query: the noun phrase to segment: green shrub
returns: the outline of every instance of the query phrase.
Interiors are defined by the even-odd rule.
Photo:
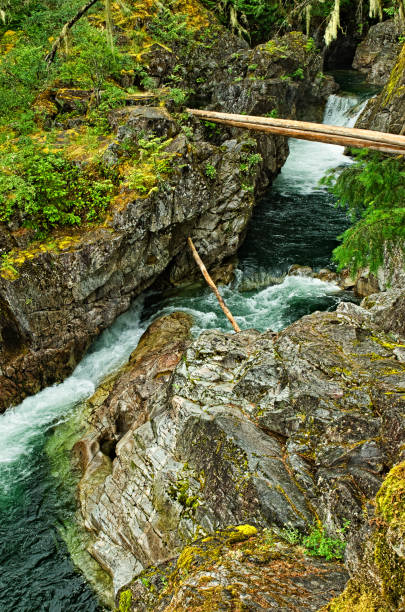
[[[44,236],[52,227],[70,225],[79,225],[84,221],[99,221],[109,203],[113,187],[112,179],[104,174],[102,167],[81,169],[57,153],[37,152],[32,142],[27,140],[17,152],[3,154],[0,163],[3,171],[0,176],[0,222],[7,222],[14,218],[21,225],[34,229],[38,236]]]
[[[258,153],[250,153],[252,154],[242,153],[242,160],[239,167],[242,173],[251,174],[255,166],[259,164],[263,160],[262,156]]]
[[[0,115],[3,121],[14,116],[16,109],[23,109],[28,107],[32,103],[39,88],[45,84],[49,77],[46,64],[43,58],[43,53],[41,48],[32,46],[25,41],[22,41],[14,48],[9,51],[6,55],[1,57],[0,62]]]
[[[205,167],[205,175],[209,178],[213,180],[216,178],[217,171],[215,167],[211,164],[209,163],[207,163]]]
[[[173,170],[173,158],[175,154],[166,152],[165,149],[170,143],[171,139],[167,140],[150,134],[148,138],[139,138],[132,151],[127,151],[130,155],[133,168],[130,172],[128,178],[128,186],[142,195],[146,195],[167,177]]]
[[[303,535],[296,529],[283,529],[280,535],[291,544],[296,545],[302,545],[305,549],[307,554],[314,556],[321,556],[328,560],[343,559],[346,543],[339,538],[332,538],[327,535],[324,526],[315,525],[311,527],[308,535]],[[351,521],[344,521],[343,527],[337,531],[343,535]]]
[[[346,546],[345,542],[338,538],[332,538],[327,536],[324,526],[320,527],[313,527],[308,535],[302,538],[302,544],[305,548],[308,554],[314,556],[321,556],[326,558],[326,560],[343,559]],[[346,526],[339,530],[342,534],[344,532],[347,526],[346,522]]]
[[[108,44],[104,33],[93,28],[84,22],[80,28],[80,37],[76,34],[76,40],[81,41],[76,43],[70,51],[68,58],[60,67],[60,77],[71,85],[92,89],[95,95],[97,102],[101,102],[101,91],[105,86],[108,78],[118,78],[122,69],[134,68],[128,57],[111,48]]]

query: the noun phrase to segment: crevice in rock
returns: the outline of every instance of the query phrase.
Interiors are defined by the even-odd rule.
[[[107,456],[113,461],[116,457],[116,449],[117,441],[108,436],[105,436],[100,439],[99,445],[100,443],[100,449],[103,454]]]

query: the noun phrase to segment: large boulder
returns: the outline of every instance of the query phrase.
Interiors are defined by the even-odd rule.
[[[84,470],[80,498],[83,521],[93,538],[92,553],[113,577],[116,590],[150,566],[167,562],[195,538],[232,525],[249,522],[255,526],[308,531],[315,520],[321,520],[331,534],[338,536],[346,524],[346,564],[354,575],[363,557],[364,543],[373,531],[373,499],[380,488],[387,469],[399,461],[403,452],[405,371],[403,329],[383,331],[380,324],[403,298],[397,291],[391,299],[387,293],[386,302],[368,301],[362,307],[343,303],[335,313],[315,313],[300,320],[279,334],[249,330],[233,335],[212,331],[204,332],[185,352],[168,382],[144,399],[142,423],[136,418],[115,446],[112,464],[107,477],[98,477],[96,469]],[[97,417],[91,425],[96,432],[101,430]],[[119,405],[111,395],[104,405]]]

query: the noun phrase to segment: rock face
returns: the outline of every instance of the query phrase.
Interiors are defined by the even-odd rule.
[[[378,493],[375,502],[376,506],[375,519],[376,528],[366,541],[364,557],[356,574],[349,582],[344,592],[323,609],[324,612],[361,612],[365,610],[388,611],[403,610],[405,605],[405,507],[404,503],[405,495],[405,461],[392,468]]]
[[[104,155],[104,163],[119,170],[123,176],[120,190],[103,225],[56,236],[53,243],[26,245],[20,231],[0,230],[0,245],[6,250],[13,246],[13,254],[8,267],[2,267],[0,278],[0,410],[61,379],[70,373],[93,339],[129,306],[132,299],[155,281],[163,272],[175,285],[196,273],[194,261],[185,248],[187,235],[191,236],[206,264],[212,266],[235,253],[243,238],[256,196],[260,194],[285,161],[288,151],[285,139],[277,136],[255,136],[251,133],[212,129],[202,123],[170,114],[166,108],[142,106],[116,110],[109,117],[115,133]],[[227,33],[221,50],[222,31],[217,50],[211,52],[200,46],[190,60],[191,80],[204,73],[204,83],[195,82],[196,97],[220,110],[234,110],[235,100],[239,100],[239,111],[265,113],[276,109],[285,116],[295,116],[298,103],[304,109],[317,103],[319,108],[331,89],[329,82],[317,77],[321,67],[321,57],[306,46],[306,37],[296,32],[252,50],[246,50],[244,43]],[[143,194],[128,186],[125,163],[128,149],[141,138],[159,138],[166,143],[164,152],[169,160],[163,176],[155,177],[155,186]],[[164,70],[171,70],[176,59],[174,55]],[[153,67],[153,49],[150,61]]]
[[[145,397],[142,409],[133,414],[133,423],[116,445],[109,474],[86,468],[81,485],[81,509],[86,528],[94,534],[92,553],[113,576],[116,591],[147,567],[166,562],[196,538],[227,526],[249,522],[257,527],[286,528],[305,532],[318,519],[337,537],[346,520],[351,522],[345,535],[347,568],[354,575],[363,559],[365,539],[373,533],[374,499],[386,473],[403,456],[405,371],[403,293],[398,290],[367,298],[362,307],[347,303],[341,304],[335,313],[316,313],[299,320],[278,335],[247,330],[233,335],[208,330],[188,347],[168,382]],[[113,393],[103,406],[118,405]],[[93,422],[95,436],[101,424]]]
[[[396,134],[405,134],[405,43],[403,43],[387,82],[379,95],[369,101],[356,123],[356,127],[381,131],[390,132]]]
[[[402,31],[399,22],[395,20],[387,20],[379,23],[371,27],[365,39],[357,46],[352,67],[367,75],[367,80],[371,83],[379,85],[385,85],[389,77],[389,75],[396,61],[400,46],[398,38]]]

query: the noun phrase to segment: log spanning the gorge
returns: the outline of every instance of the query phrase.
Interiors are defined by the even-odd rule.
[[[191,114],[202,119],[235,127],[283,135],[294,138],[340,145],[356,148],[367,148],[383,152],[396,154],[405,155],[405,136],[356,128],[351,128],[301,121],[224,113],[214,111],[191,109],[186,110]]]

